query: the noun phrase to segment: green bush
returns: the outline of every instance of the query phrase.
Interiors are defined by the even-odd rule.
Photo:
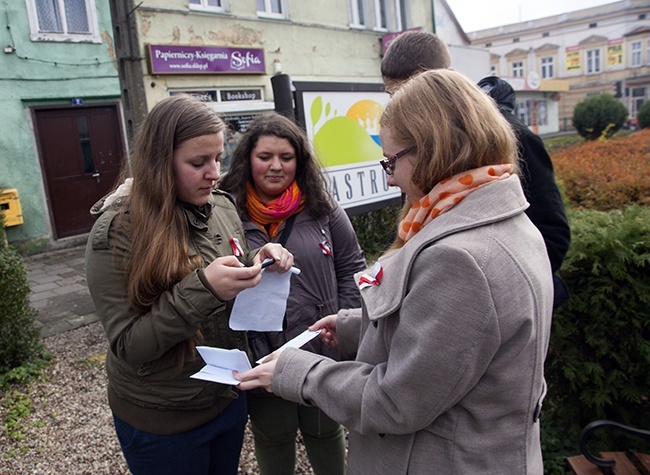
[[[4,246],[0,244],[0,294],[0,377],[25,364],[31,363],[42,354],[42,346],[39,340],[39,331],[35,324],[36,311],[29,306],[29,298],[30,289],[26,271],[20,254],[11,246]]]
[[[570,299],[555,312],[546,366],[548,393],[542,420],[542,436],[547,474],[558,473],[564,457],[579,454],[578,441],[579,433],[586,424],[597,419],[606,419],[646,429],[650,426],[650,313],[650,209],[642,206],[631,206],[621,210],[602,212],[589,210],[569,211],[572,233],[572,244],[560,273],[570,290]],[[622,436],[612,431],[597,431],[594,436],[592,452],[604,449],[615,450],[636,449],[647,452],[650,448],[649,442]]]
[[[579,134],[589,140],[595,140],[601,137],[610,137],[620,129],[624,124],[628,116],[628,111],[626,107],[609,94],[600,94],[600,95],[587,98],[579,103],[574,110],[573,120],[573,124]]]
[[[640,109],[638,110],[637,115],[638,124],[640,128],[646,128],[650,127],[650,100],[646,100],[642,105]]]
[[[388,206],[372,211],[351,217],[351,221],[356,233],[359,243],[365,254],[368,264],[371,264],[388,246],[392,241],[393,233],[397,225],[397,219],[401,209],[400,205]]]

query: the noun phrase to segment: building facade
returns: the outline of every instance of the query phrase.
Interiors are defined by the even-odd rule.
[[[120,89],[113,49],[108,2],[89,0],[54,0],[49,2],[23,0],[3,3],[0,36],[3,51],[0,55],[0,118],[3,128],[0,138],[0,189],[13,190],[20,205],[21,219],[6,228],[8,242],[35,241],[34,246],[44,245],[54,240],[62,240],[88,231],[92,223],[88,212],[89,206],[112,186],[125,150],[125,144],[120,107]]]
[[[172,94],[191,93],[212,104],[229,126],[226,145],[226,160],[240,133],[257,113],[275,108],[273,78],[284,72],[295,83],[316,83],[371,86],[381,92],[380,62],[386,44],[395,34],[414,28],[436,32],[451,47],[454,67],[476,81],[490,72],[489,52],[471,45],[445,0],[219,0],[152,0],[145,2],[130,0],[24,0],[5,3],[0,39],[3,45],[0,120],[6,125],[0,139],[0,189],[16,189],[22,210],[22,223],[7,228],[8,241],[46,248],[65,244],[66,239],[86,234],[92,225],[88,211],[91,205],[114,185],[120,165],[127,159],[127,145],[138,124],[156,103]]]
[[[534,20],[467,33],[473,46],[488,48],[491,54],[491,72],[513,82],[523,84],[523,90],[533,90],[529,84],[544,86],[548,81],[565,81],[566,92],[550,92],[533,101],[525,93],[518,93],[518,110],[521,117],[531,126],[540,118],[543,110],[554,105],[559,109],[559,129],[564,131],[573,130],[572,119],[574,108],[579,102],[592,95],[604,93],[612,94],[627,107],[630,117],[634,118],[640,106],[648,97],[650,90],[650,2],[646,0],[625,0],[600,6]]]

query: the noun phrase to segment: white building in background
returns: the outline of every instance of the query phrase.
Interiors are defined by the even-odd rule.
[[[511,81],[518,93],[518,113],[529,125],[543,133],[555,128],[550,110],[557,107],[559,119],[559,130],[571,130],[573,112],[577,103],[591,95],[605,93],[613,94],[626,106],[631,117],[635,117],[640,106],[648,97],[650,89],[650,0],[624,0],[600,6],[548,17],[467,33],[473,46],[487,48],[491,54],[491,73]],[[549,87],[552,82],[564,87]]]

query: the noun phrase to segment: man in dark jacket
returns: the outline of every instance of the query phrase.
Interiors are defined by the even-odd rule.
[[[495,76],[489,76],[479,81],[478,85],[493,98],[502,114],[511,125],[516,133],[522,183],[526,197],[530,204],[526,214],[540,231],[544,239],[554,275],[555,295],[555,308],[564,302],[568,296],[565,285],[556,273],[560,268],[569,248],[570,242],[570,231],[562,198],[554,177],[553,164],[540,137],[533,133],[515,114],[516,93],[508,82]]]
[[[555,294],[554,307],[556,308],[568,298],[568,292],[557,272],[561,266],[570,246],[570,230],[562,198],[555,179],[553,165],[540,137],[535,134],[515,115],[516,95],[509,83],[495,76],[490,76],[481,80],[478,84],[485,92],[493,98],[502,114],[511,125],[516,133],[521,177],[525,195],[530,205],[525,213],[542,234],[546,246],[554,277]],[[390,95],[403,83],[415,74],[430,69],[450,68],[451,58],[447,47],[436,34],[423,31],[409,31],[396,38],[385,53],[381,65],[381,73],[387,91]]]

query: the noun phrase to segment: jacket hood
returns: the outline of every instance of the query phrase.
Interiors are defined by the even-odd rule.
[[[512,113],[514,112],[516,104],[516,93],[510,84],[506,81],[495,76],[489,76],[479,81],[478,86],[485,91],[488,95],[494,99],[500,109],[505,109]]]
[[[123,197],[129,196],[133,180],[132,178],[127,178],[115,191],[110,194],[103,197],[92,206],[90,210],[91,216],[96,219],[112,204],[115,202],[119,203]]]

